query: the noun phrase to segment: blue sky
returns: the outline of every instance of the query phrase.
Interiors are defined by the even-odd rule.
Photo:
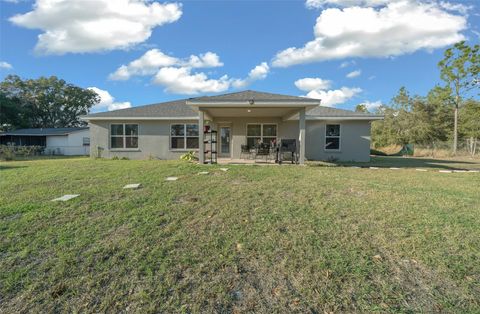
[[[472,44],[478,42],[479,18],[475,1],[357,0],[257,1],[182,1],[166,3],[161,1],[153,14],[152,1],[130,0],[119,0],[123,5],[114,8],[104,4],[104,0],[96,1],[88,0],[80,1],[66,0],[10,1],[0,0],[1,9],[0,56],[0,77],[15,73],[24,78],[55,75],[82,87],[93,87],[101,94],[103,102],[96,110],[103,110],[154,103],[174,99],[231,92],[247,89],[323,98],[327,105],[349,109],[360,103],[366,102],[373,106],[379,102],[387,103],[403,84],[414,94],[424,94],[440,81],[437,65],[442,56],[444,49],[459,39],[465,38]],[[129,66],[129,63],[140,58],[150,50],[149,56]],[[123,76],[114,73],[123,65]],[[34,12],[28,16],[21,16],[29,12]],[[72,3],[84,5],[73,7]]]

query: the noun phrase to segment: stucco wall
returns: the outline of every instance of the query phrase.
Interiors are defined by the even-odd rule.
[[[306,124],[306,159],[311,160],[326,160],[330,158],[346,161],[369,161],[370,143],[370,123],[366,121],[314,121],[308,120]],[[188,120],[170,122],[172,121],[136,121],[139,125],[139,148],[135,150],[110,150],[109,131],[110,121],[96,121],[90,123],[91,156],[97,156],[97,147],[101,147],[101,157],[110,158],[115,156],[133,159],[144,159],[151,157],[163,159],[177,159],[186,151],[170,151],[170,125],[174,123],[194,123],[198,121]],[[216,130],[221,125],[232,126],[232,158],[240,158],[241,145],[246,143],[246,127],[248,123],[276,123],[278,127],[278,138],[294,138],[298,140],[298,121],[283,121],[278,118],[237,118],[225,117],[216,119],[210,123]],[[324,151],[325,139],[325,127],[326,123],[341,124],[341,150],[337,152]],[[115,123],[133,123],[130,121],[115,121]]]

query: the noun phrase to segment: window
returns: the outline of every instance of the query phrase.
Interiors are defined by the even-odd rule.
[[[170,143],[171,149],[185,150],[188,149],[199,149],[199,135],[198,124],[171,124],[171,138]]]
[[[84,137],[82,138],[83,144],[83,146],[89,146],[90,144],[90,138],[88,137]]]
[[[338,124],[327,124],[326,127],[325,148],[325,150],[340,150],[340,125]]]
[[[138,148],[138,124],[111,124],[111,149],[133,149]]]
[[[259,142],[267,143],[271,143],[272,141],[276,141],[277,135],[277,124],[247,124],[247,146],[252,147]]]

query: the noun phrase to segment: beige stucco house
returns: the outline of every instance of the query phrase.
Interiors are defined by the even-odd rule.
[[[218,135],[215,149],[219,158],[238,159],[242,157],[241,145],[253,146],[256,142],[270,143],[285,139],[296,139],[298,159],[301,164],[306,160],[322,160],[333,159],[347,161],[370,161],[370,125],[373,120],[384,119],[380,116],[320,106],[320,100],[254,91],[244,91],[228,94],[185,99],[106,112],[91,114],[82,118],[89,121],[91,149],[91,156],[111,158],[115,156],[133,159],[157,158],[164,159],[177,159],[187,151],[197,151],[201,163],[204,161],[204,152],[207,148],[203,143],[205,126],[208,125],[210,130],[216,130]]]

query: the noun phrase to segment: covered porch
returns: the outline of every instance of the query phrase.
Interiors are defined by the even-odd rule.
[[[278,100],[257,100],[253,99],[232,101],[217,100],[215,96],[205,99],[197,99],[186,102],[198,111],[199,131],[199,163],[205,163],[207,155],[214,150],[220,163],[240,163],[245,164],[257,162],[267,164],[275,162],[275,146],[283,140],[294,140],[296,144],[296,154],[299,164],[304,164],[305,160],[306,116],[306,111],[319,105],[319,101],[310,99]],[[212,146],[208,146],[209,139],[207,138],[209,130],[216,130],[216,139]],[[270,147],[271,151],[258,149]],[[265,155],[270,152],[270,156]]]

